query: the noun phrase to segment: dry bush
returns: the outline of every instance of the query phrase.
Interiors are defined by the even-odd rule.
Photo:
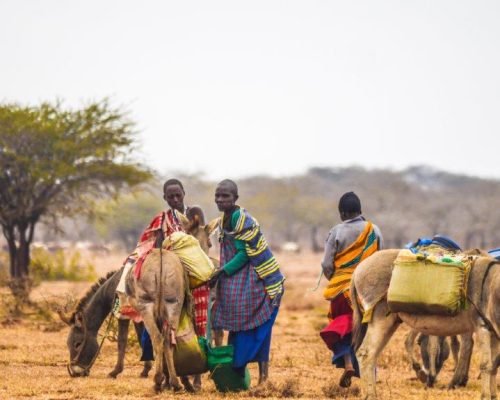
[[[300,397],[302,394],[299,384],[298,380],[294,379],[288,379],[280,385],[279,388],[281,395],[280,397],[287,398],[293,398]]]
[[[274,397],[275,398],[294,398],[301,397],[302,393],[300,389],[299,384],[297,380],[289,378],[282,383],[276,384],[270,381],[252,388],[247,392],[249,397],[262,398]]]
[[[360,394],[360,389],[356,386],[352,386],[348,388],[344,388],[339,386],[339,385],[334,383],[330,383],[322,387],[322,391],[326,398],[341,398],[345,399],[349,397],[358,397]]]

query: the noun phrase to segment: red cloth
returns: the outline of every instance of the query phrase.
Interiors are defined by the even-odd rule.
[[[156,215],[142,234],[134,252],[127,260],[132,260],[136,259],[134,271],[135,275],[139,280],[143,263],[146,257],[155,246],[157,238],[163,226],[164,237],[170,236],[173,232],[183,231],[182,225],[177,215],[177,211],[170,209]],[[192,290],[194,305],[195,327],[197,335],[202,336],[206,336],[206,329],[208,308],[209,288],[206,284]]]
[[[328,315],[330,322],[319,334],[326,344],[328,348],[332,350],[333,344],[337,342],[347,335],[352,332],[352,309],[348,300],[342,293],[334,299],[330,301],[330,310]]]
[[[207,283],[201,286],[192,290],[192,293],[194,301],[195,330],[198,336],[206,336],[206,328],[208,313],[208,305],[210,289]]]
[[[143,263],[146,257],[155,246],[157,238],[161,232],[162,226],[163,225],[164,238],[175,232],[182,231],[183,227],[176,214],[178,212],[170,209],[165,212],[161,212],[155,216],[151,222],[142,234],[134,252],[129,256],[127,260],[136,260],[135,263],[134,273],[137,279],[139,280]]]

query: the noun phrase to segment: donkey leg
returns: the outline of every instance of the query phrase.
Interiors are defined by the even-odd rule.
[[[155,381],[154,390],[157,392],[161,391],[162,387],[162,383],[164,378],[163,367],[163,358],[161,355],[163,354],[164,342],[162,335],[157,326],[153,313],[153,304],[150,304],[139,311],[143,317],[144,324],[151,338],[154,352],[155,356],[156,354],[154,365],[155,363],[155,368],[154,383]]]
[[[451,336],[450,339],[450,346],[454,362],[454,370],[456,370],[458,366],[458,360],[460,348],[460,343],[457,337],[458,336]]]
[[[436,380],[438,359],[440,351],[440,339],[438,336],[430,335],[428,339],[429,366],[429,369],[427,377],[426,386],[429,387],[433,387]]]
[[[179,378],[177,376],[173,359],[173,350],[174,342],[173,338],[175,338],[175,332],[169,325],[166,334],[164,345],[164,354],[169,374],[169,382],[174,391],[178,391],[182,390],[182,386],[181,386]]]
[[[500,358],[499,350],[500,352],[500,341],[496,338],[494,334],[491,334],[491,345],[492,365],[492,369],[490,377],[490,382],[491,400],[497,400],[497,390],[496,377],[498,368],[500,361],[499,356]]]
[[[195,390],[189,379],[189,376],[181,376],[181,378],[180,379],[186,391],[190,393],[195,393]]]
[[[127,343],[128,337],[128,333],[130,321],[129,319],[118,319],[118,339],[117,343],[118,349],[118,358],[116,364],[114,368],[107,376],[111,378],[115,378],[123,371],[124,367],[124,361]]]
[[[364,400],[377,400],[376,387],[376,378],[375,373],[376,363],[378,356],[385,346],[399,325],[397,315],[391,314],[387,315],[388,308],[386,303],[381,302],[376,307],[373,314],[372,321],[368,324],[366,334],[361,345],[356,354],[360,365],[361,385]]]
[[[415,358],[414,347],[415,341],[418,334],[418,332],[414,330],[410,330],[410,331],[407,335],[405,341],[405,348],[409,358],[411,362],[412,367],[416,374],[418,379],[419,370],[420,372],[421,370],[421,366],[416,357]]]
[[[484,326],[480,326],[477,330],[477,336],[479,341],[480,355],[481,386],[482,386],[481,400],[492,400],[496,399],[496,392],[494,397],[492,397],[492,391],[491,385],[493,368],[492,357],[492,335],[490,331]]]
[[[193,387],[195,391],[196,392],[200,391],[202,387],[201,376],[201,374],[198,374],[194,376],[193,385]]]
[[[470,365],[472,353],[474,342],[472,333],[469,333],[460,335],[460,345],[458,359],[454,373],[451,381],[448,387],[452,389],[459,387],[463,387],[467,386]]]

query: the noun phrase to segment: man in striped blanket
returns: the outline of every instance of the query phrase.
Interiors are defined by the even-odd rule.
[[[325,252],[322,264],[323,271],[329,282],[324,292],[324,298],[330,301],[330,310],[328,316],[331,323],[319,333],[329,348],[333,353],[332,363],[339,368],[345,368],[339,383],[342,387],[350,387],[352,376],[359,376],[359,368],[351,342],[352,320],[352,310],[350,294],[350,282],[354,271],[359,263],[382,247],[382,236],[378,227],[363,218],[361,211],[361,204],[357,195],[353,192],[348,192],[341,197],[339,203],[339,211],[342,222],[332,228],[326,241]]]

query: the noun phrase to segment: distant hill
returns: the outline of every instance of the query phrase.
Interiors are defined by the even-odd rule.
[[[450,236],[465,248],[478,247],[487,249],[500,246],[500,181],[450,173],[423,166],[414,166],[401,171],[379,169],[371,170],[359,167],[337,168],[314,167],[303,174],[281,178],[265,176],[255,176],[236,180],[240,189],[240,204],[248,209],[260,222],[270,243],[277,244],[287,241],[297,241],[305,246],[322,245],[329,229],[340,222],[337,207],[339,198],[344,192],[353,190],[360,196],[365,217],[370,219],[380,227],[384,236],[386,247],[400,247],[421,237],[429,237],[438,233]],[[183,181],[187,194],[187,203],[201,205],[207,214],[207,219],[218,215],[214,202],[214,191],[216,183],[200,176],[175,174]],[[161,181],[154,185],[161,206]],[[89,230],[79,223],[81,235],[89,235]],[[149,221],[143,221],[142,225],[146,226]]]

